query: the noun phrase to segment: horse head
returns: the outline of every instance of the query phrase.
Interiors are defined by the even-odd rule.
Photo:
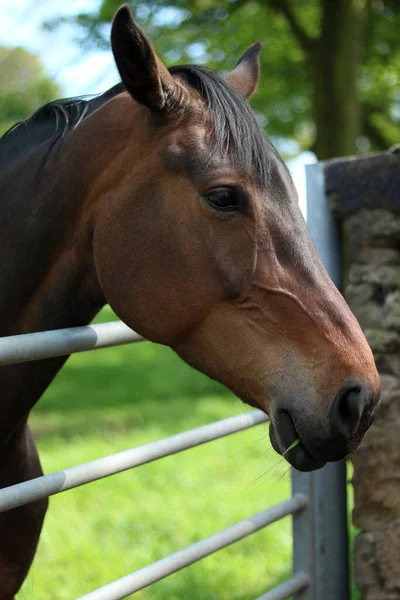
[[[273,446],[281,455],[296,438],[301,442],[284,456],[299,470],[313,470],[354,452],[370,424],[379,398],[379,379],[370,348],[354,316],[326,272],[318,256],[301,213],[290,174],[265,135],[247,101],[258,85],[260,44],[251,45],[225,80],[199,66],[165,67],[125,5],[116,13],[112,28],[112,49],[126,91],[89,118],[95,123],[105,111],[115,126],[113,153],[97,187],[93,221],[93,248],[96,271],[104,296],[123,321],[150,340],[169,346],[190,365],[228,386],[241,400],[266,412],[271,418],[270,435]]]

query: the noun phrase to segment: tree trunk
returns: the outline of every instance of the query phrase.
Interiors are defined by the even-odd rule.
[[[314,150],[318,159],[323,160],[333,157],[355,154],[357,150],[357,138],[361,131],[361,104],[358,97],[357,87],[365,46],[365,31],[369,8],[369,0],[321,0],[322,14],[321,36],[306,52],[314,86],[313,111],[316,129],[316,140]]]

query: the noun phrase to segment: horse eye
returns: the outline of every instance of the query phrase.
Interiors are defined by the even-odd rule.
[[[240,200],[237,192],[234,188],[230,188],[216,188],[206,193],[205,196],[206,201],[215,209],[220,211],[224,211],[231,212],[236,211],[240,209]]]

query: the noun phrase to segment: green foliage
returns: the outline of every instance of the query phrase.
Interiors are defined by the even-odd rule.
[[[258,93],[253,102],[270,135],[278,141],[281,137],[295,139],[302,149],[312,149],[316,136],[313,105],[315,74],[310,67],[306,44],[318,45],[316,54],[321,56],[321,70],[326,56],[330,52],[329,40],[320,38],[324,11],[331,0],[205,0],[179,0],[172,5],[169,0],[151,0],[141,4],[130,2],[136,17],[154,43],[157,50],[167,64],[183,62],[204,62],[220,70],[231,69],[243,50],[257,39],[263,40],[264,46],[261,59],[263,76]],[[368,25],[362,62],[363,69],[359,85],[359,99],[365,109],[360,133],[365,137],[360,149],[384,149],[399,140],[399,107],[399,99],[400,13],[396,2],[387,0],[380,2],[364,2],[365,10],[369,10]],[[114,14],[120,4],[120,0],[100,0],[98,11],[78,14],[73,21],[81,27],[82,35],[81,41],[84,46],[108,48],[109,27]],[[347,133],[339,130],[336,135],[343,135]],[[57,21],[48,25],[57,27]]]
[[[42,105],[60,96],[60,89],[56,83],[45,75],[44,69],[38,56],[20,47],[10,48],[0,46],[0,135],[15,123],[25,119],[35,112]]]
[[[400,26],[400,5],[395,2],[386,2],[381,11],[381,18],[375,18],[370,25],[366,54],[367,58],[363,66],[361,77],[359,83],[360,98],[364,109],[364,133],[369,139],[373,149],[385,149],[400,141],[400,38],[398,34]]]

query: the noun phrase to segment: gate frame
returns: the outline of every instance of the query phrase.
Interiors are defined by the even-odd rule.
[[[301,571],[310,574],[312,584],[294,596],[295,600],[349,600],[348,536],[347,515],[346,462],[343,460],[335,463],[329,463],[321,470],[310,473],[299,473],[292,469],[292,493],[304,493],[311,499],[310,504],[305,510],[293,516],[293,572]],[[307,209],[307,224],[319,255],[332,280],[340,290],[342,284],[342,260],[340,228],[330,211],[325,193],[324,164],[320,162],[306,167]]]

